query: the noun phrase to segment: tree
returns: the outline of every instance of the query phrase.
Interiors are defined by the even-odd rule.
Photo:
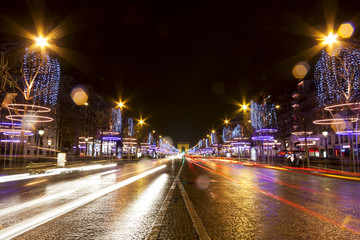
[[[342,119],[344,128],[347,129],[339,129],[339,125],[336,125],[336,132],[340,133],[341,131],[345,130],[349,133],[350,143],[350,159],[354,160],[350,162],[350,168],[355,170],[355,162],[352,138],[353,125],[351,119],[357,118],[359,114],[358,111],[354,111],[350,103],[357,103],[360,98],[360,50],[351,46],[340,48],[335,52],[338,54],[330,55],[324,49],[321,56],[316,65],[314,75],[317,92],[317,96],[320,106],[323,107],[336,104],[348,104],[342,108],[332,108],[329,112],[333,119]]]
[[[330,55],[324,49],[316,65],[314,75],[315,83],[317,91],[317,96],[320,106],[325,106],[334,103],[345,103],[358,101],[360,96],[360,50],[350,47],[340,48],[338,55]]]

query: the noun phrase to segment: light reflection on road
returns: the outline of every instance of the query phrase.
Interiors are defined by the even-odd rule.
[[[156,216],[156,213],[154,213],[154,207],[156,202],[159,202],[159,198],[169,178],[168,174],[164,173],[158,177],[148,186],[144,192],[140,194],[137,198],[131,205],[127,206],[125,213],[121,217],[114,226],[113,230],[108,232],[111,232],[110,239],[126,239],[127,236],[136,235],[136,232],[144,232],[144,225],[148,220],[147,215]]]
[[[86,204],[90,202],[111,192],[123,187],[136,181],[149,175],[166,167],[166,165],[162,165],[137,175],[133,176],[104,188],[102,188],[97,191],[92,191],[92,193],[84,196],[73,201],[70,201],[55,208],[52,208],[39,214],[26,219],[18,223],[4,229],[0,231],[0,239],[11,238],[23,233],[45,223],[62,215]],[[154,189],[151,189],[152,190],[147,192],[154,193]]]

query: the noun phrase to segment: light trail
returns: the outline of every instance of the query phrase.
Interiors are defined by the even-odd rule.
[[[324,221],[334,225],[340,228],[345,229],[349,231],[358,235],[360,235],[360,231],[351,228],[343,224],[339,223],[334,220],[327,217],[317,212],[308,209],[300,205],[285,199],[272,193],[266,191],[261,189],[254,186],[249,186],[255,190],[284,203],[298,209],[302,211],[310,214]],[[195,161],[189,160],[192,161],[197,166],[212,172],[225,178],[235,183],[235,184],[239,184],[239,180],[238,180],[226,175],[194,162]]]
[[[4,229],[0,231],[0,239],[10,239],[15,237],[32,229],[48,222],[71,211],[99,198],[109,193],[132,183],[136,181],[160,170],[166,167],[166,165],[163,165],[150,170],[117,183],[90,194],[86,196],[70,202],[46,212],[45,212],[14,225]]]
[[[33,200],[11,207],[1,210],[0,211],[0,217],[4,217],[4,216],[15,212],[27,210],[30,208],[34,208],[37,207],[42,204],[52,200],[58,199],[67,195],[74,193],[77,190],[69,190],[71,191],[67,191],[42,197],[37,199]]]
[[[334,178],[344,179],[349,180],[360,181],[360,173],[357,173],[347,172],[345,176],[343,171],[324,169],[306,168],[296,167],[284,166],[280,167],[268,165],[267,164],[255,163],[242,162],[220,158],[215,157],[211,158],[210,158],[191,157],[190,159],[202,160],[207,161],[209,160],[214,161],[225,162],[239,164],[247,166],[258,167],[263,168],[274,169],[284,171],[317,176],[322,176]],[[307,171],[305,172],[300,172],[302,171]],[[351,176],[346,176],[349,175]],[[350,177],[353,176],[355,177]]]
[[[51,176],[59,174],[60,173],[54,173],[36,174],[32,175],[29,173],[25,174],[20,174],[5,176],[0,177],[0,183],[10,182],[14,181],[18,181],[23,180],[37,178],[42,177]]]
[[[41,174],[32,174],[28,173],[24,174],[20,174],[5,176],[0,177],[0,183],[1,183],[24,180],[36,178],[51,176],[58,175],[62,173],[77,171],[88,171],[101,169],[113,167],[117,166],[117,164],[110,164],[104,165],[96,164],[98,165],[85,166],[81,167],[65,168],[59,168],[47,170],[45,173]]]
[[[81,186],[71,190],[72,191],[67,191],[60,193],[45,196],[38,199],[32,200],[1,210],[0,211],[0,217],[4,217],[4,216],[15,212],[19,212],[28,210],[39,206],[45,203],[50,200],[58,200],[61,198],[74,193],[83,188],[85,186]],[[111,170],[89,176],[82,178],[84,180],[89,180],[101,176],[99,177],[122,171],[119,169],[113,169],[115,170]],[[122,175],[120,176],[123,177],[134,173],[137,171],[131,171],[133,172],[129,172]],[[30,183],[25,186],[30,185],[34,183]],[[150,168],[146,168],[145,170],[152,169]]]
[[[270,178],[267,176],[261,173],[254,172],[255,175],[260,178],[277,184],[286,186],[310,192],[335,198],[338,198],[353,202],[357,204],[360,202],[358,200],[354,200],[350,198],[349,197],[336,195],[315,190],[299,186],[294,185],[277,180]],[[213,163],[218,167],[226,170],[237,171],[239,170],[226,166],[217,163]],[[205,164],[209,162],[205,160],[192,160],[195,161],[200,162]],[[289,172],[294,172],[292,171],[291,171]]]

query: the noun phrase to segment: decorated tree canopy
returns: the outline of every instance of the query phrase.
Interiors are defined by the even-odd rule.
[[[231,135],[232,139],[240,138],[241,136],[241,129],[240,124],[237,124],[236,127],[233,128]]]
[[[320,106],[328,105],[334,103],[342,103],[355,102],[359,100],[360,79],[360,50],[350,47],[349,47],[339,49],[338,54],[333,56],[328,54],[324,49],[315,67],[314,76],[314,80],[317,92],[317,96]]]
[[[26,48],[23,63],[23,93],[26,100],[30,100],[33,99],[42,104],[49,105],[54,105],[57,103],[59,83],[60,81],[60,66],[59,61],[55,58],[51,57],[46,53],[39,53],[35,51]]]
[[[121,132],[122,128],[122,119],[121,110],[119,108],[115,109],[113,107],[112,111],[112,115],[111,122],[112,120],[111,130],[117,132]]]
[[[231,135],[231,131],[229,126],[224,126],[223,128],[223,132],[222,136],[223,142],[226,142],[230,140]]]
[[[251,111],[250,109],[251,115],[251,123],[254,129],[260,129],[267,128],[276,127],[277,123],[277,118],[275,112],[275,104],[270,104],[266,102],[267,98],[261,103],[257,103],[253,101],[251,101]]]

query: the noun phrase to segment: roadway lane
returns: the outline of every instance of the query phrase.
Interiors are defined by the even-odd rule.
[[[70,177],[70,179],[59,179],[43,178],[15,183],[11,187],[3,185],[3,191],[0,208],[1,234],[15,226],[20,226],[35,218],[45,217],[61,207],[63,212],[65,207],[71,207],[75,206],[73,210],[62,215],[56,216],[51,220],[19,235],[14,239],[143,239],[147,237],[158,211],[183,161],[175,160],[164,160],[162,161],[145,161],[137,163],[124,165],[112,170],[107,169],[100,172],[81,177]],[[59,193],[66,193],[57,198],[38,204],[8,212],[5,212],[20,205]],[[159,169],[139,179],[132,179],[147,172],[154,169]],[[11,195],[5,192],[12,189]],[[93,200],[89,199],[91,195]]]
[[[289,172],[271,169],[250,167],[239,164],[193,159],[185,164],[180,179],[205,227],[211,239],[360,239],[360,201],[359,182]]]
[[[182,160],[148,161],[130,164],[82,176],[64,175],[26,180],[1,188],[0,218],[1,224],[0,236],[15,227],[16,239],[199,239],[207,239],[208,235],[212,239],[360,239],[360,196],[358,182],[271,169],[245,166],[237,163],[194,159],[185,161],[181,172]],[[45,198],[45,202],[34,202]],[[33,226],[40,219],[46,219]],[[56,195],[52,200],[46,198]],[[186,192],[181,191],[183,185]],[[19,228],[30,225],[22,230]]]

